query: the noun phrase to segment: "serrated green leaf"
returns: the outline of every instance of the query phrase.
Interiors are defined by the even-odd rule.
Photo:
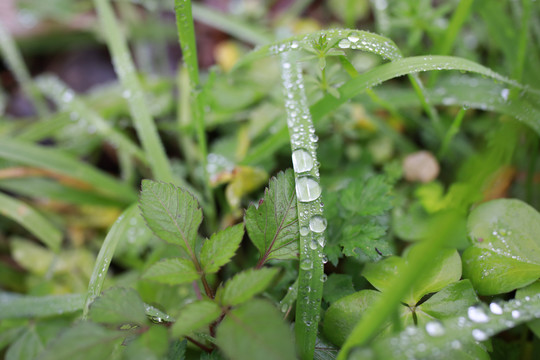
[[[122,358],[126,360],[162,360],[162,356],[168,351],[168,332],[167,328],[160,326],[152,326],[145,332],[135,339],[134,341],[130,342],[122,353]]]
[[[243,223],[238,225],[231,227],[212,235],[209,239],[205,241],[202,247],[200,257],[201,265],[205,273],[210,274],[217,272],[222,266],[229,262],[234,255],[241,243],[244,233]]]
[[[417,278],[415,283],[403,300],[407,305],[414,306],[425,295],[429,293],[436,292],[448,285],[459,280],[461,276],[461,260],[456,250],[452,249],[441,249],[433,261],[434,266],[423,273],[421,277]],[[366,265],[362,274],[371,284],[381,291],[392,291],[388,287],[407,264],[408,258],[412,258],[411,253],[422,251],[420,245],[410,246],[410,250],[404,255],[404,258],[392,257],[388,258],[376,263],[370,263]]]
[[[63,314],[71,313],[82,309],[84,302],[84,295],[80,294],[55,295],[45,296],[23,296],[18,294],[6,293],[0,293],[0,319],[17,318],[31,318],[53,316]]]
[[[123,324],[127,323],[144,325],[147,321],[145,313],[145,306],[137,292],[133,289],[127,288],[112,288],[107,290],[91,304],[89,312],[89,318],[93,321],[98,323],[117,324]]]
[[[417,307],[417,312],[423,312],[437,319],[443,319],[454,316],[457,313],[462,313],[469,307],[479,302],[477,295],[469,280],[463,280],[450,284],[435,294],[430,298]]]
[[[540,277],[540,214],[533,208],[520,200],[512,199],[498,199],[479,205],[469,216],[467,225],[470,237],[474,240],[473,246],[468,248],[463,254],[464,270],[464,277],[469,278],[480,295],[491,295],[505,293],[532,283]]]
[[[162,260],[154,264],[144,273],[142,278],[166,284],[173,285],[188,283],[199,278],[200,276],[194,265],[190,260],[179,258],[171,258]]]
[[[356,255],[355,250],[358,249],[372,260],[376,260],[381,258],[381,255],[376,251],[379,250],[382,254],[387,254],[393,252],[387,239],[382,238],[386,233],[387,227],[374,221],[368,220],[360,223],[345,225],[340,243],[343,248],[343,253],[347,256],[352,256]]]
[[[202,211],[199,207],[197,200],[187,191],[170,184],[147,180],[143,180],[142,185],[142,190],[139,201],[142,214],[148,225],[157,236],[170,243],[180,245],[194,262],[197,258],[195,253],[198,229],[202,220]]]
[[[296,356],[293,341],[293,335],[289,327],[282,320],[282,315],[274,306],[263,300],[253,300],[231,311],[217,329],[217,342],[220,348],[230,359],[241,360],[295,360]]]
[[[259,251],[261,264],[271,259],[290,259],[297,258],[298,254],[298,244],[299,234],[295,185],[293,172],[289,169],[285,173],[281,172],[275,177],[270,180],[269,187],[266,189],[264,198],[258,206],[252,205],[247,209],[244,219],[247,231],[251,240]]]
[[[324,300],[330,303],[333,303],[341,298],[349,295],[355,292],[351,276],[349,275],[332,273],[328,278],[324,285],[323,292],[323,296]]]
[[[187,340],[183,339],[185,340],[177,340],[170,344],[166,359],[167,360],[185,360],[185,355],[187,344]]]
[[[391,186],[386,181],[385,176],[380,175],[371,177],[365,181],[360,179],[352,181],[342,193],[341,198],[341,202],[344,208],[356,214],[363,216],[372,215],[370,216],[380,215],[392,208]]]
[[[111,356],[113,349],[118,341],[126,335],[121,332],[108,330],[94,323],[88,322],[82,322],[68,329],[67,329],[57,338],[51,341],[43,353],[39,356],[39,360],[84,360],[107,359]]]
[[[177,337],[182,337],[211,323],[221,315],[222,310],[215,302],[208,300],[202,300],[189,304],[181,310],[180,314],[172,328],[172,334]]]
[[[222,302],[224,305],[233,306],[243,303],[265,290],[270,284],[279,271],[277,268],[263,268],[258,270],[252,269],[239,273],[226,283],[222,295]]]
[[[5,360],[20,360],[35,359],[38,354],[43,350],[43,345],[41,340],[36,332],[34,327],[31,327],[24,332],[7,350],[5,356]]]

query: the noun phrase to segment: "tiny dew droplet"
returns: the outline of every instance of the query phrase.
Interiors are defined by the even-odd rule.
[[[314,163],[311,154],[307,151],[303,149],[296,149],[292,154],[292,161],[294,170],[298,173],[310,171],[313,167]]]
[[[281,305],[281,311],[285,313],[286,311],[287,313],[288,308],[288,304],[284,303]]]
[[[327,221],[323,216],[319,215],[315,215],[310,218],[309,225],[310,229],[314,232],[319,233],[323,232],[326,229],[327,225]]]
[[[301,261],[300,265],[301,269],[305,270],[309,270],[312,269],[312,265],[313,267],[311,260],[307,259],[305,259]]]
[[[338,43],[338,47],[342,49],[345,49],[350,48],[351,43],[350,42],[348,39],[343,39]]]
[[[440,322],[436,321],[431,321],[426,324],[425,328],[427,333],[431,336],[437,337],[440,336],[444,335],[445,331],[444,327],[443,326]]]
[[[468,316],[471,321],[478,323],[485,323],[489,321],[489,319],[487,315],[481,307],[476,306],[472,306],[468,308]]]
[[[479,341],[483,341],[488,339],[488,338],[487,334],[483,331],[479,329],[473,329],[472,331],[472,335],[475,340]]]
[[[296,192],[299,202],[309,202],[317,199],[321,194],[321,188],[315,179],[309,176],[305,176],[303,177],[299,177],[296,183]]]
[[[317,247],[317,241],[315,240],[311,240],[310,244],[310,248],[313,250],[315,250]]]
[[[318,244],[322,247],[324,247],[326,243],[326,240],[324,236],[320,236],[317,241],[318,241]]]
[[[300,227],[300,235],[302,236],[306,236],[309,232],[309,230],[307,226],[304,226]]]
[[[352,43],[356,43],[361,39],[358,36],[354,35],[349,35],[348,38],[348,40],[352,42]]]
[[[490,309],[491,312],[496,315],[500,315],[503,314],[503,310],[501,306],[498,304],[494,302],[489,305]]]
[[[518,319],[520,316],[521,315],[519,311],[517,310],[513,310],[511,313],[513,319]]]
[[[324,255],[322,259],[322,263],[325,264],[328,262],[328,259],[326,255]]]
[[[326,281],[328,277],[327,275],[323,273],[321,276],[321,282],[325,282]]]

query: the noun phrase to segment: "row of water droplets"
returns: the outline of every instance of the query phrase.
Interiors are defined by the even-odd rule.
[[[281,67],[288,127],[291,141],[293,167],[295,175],[295,189],[297,197],[298,213],[298,222],[300,230],[300,264],[297,305],[297,323],[301,320],[314,336],[312,340],[314,344],[319,319],[320,305],[323,283],[326,279],[323,269],[324,264],[327,260],[323,253],[323,249],[326,242],[324,233],[327,223],[323,215],[323,205],[321,201],[321,187],[319,181],[319,166],[316,158],[317,138],[311,117],[305,93],[301,67],[297,60],[297,53],[289,52],[281,54]]]
[[[438,358],[450,351],[456,351],[465,350],[469,343],[484,341],[499,332],[516,326],[524,322],[540,317],[540,294],[531,297],[505,302],[493,302],[488,305],[482,304],[469,307],[465,315],[442,321],[435,320],[428,322],[424,327],[409,326],[398,335],[382,340],[379,346],[379,350],[386,353],[391,348],[391,359],[399,359]]]

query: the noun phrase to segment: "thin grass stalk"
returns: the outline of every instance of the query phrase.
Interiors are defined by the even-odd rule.
[[[141,142],[154,177],[159,180],[168,182],[177,183],[177,179],[174,177],[162,143],[159,137],[156,127],[149,110],[148,103],[137,75],[135,67],[128,48],[127,42],[117,21],[111,6],[109,0],[94,0],[94,2],[114,65],[117,74],[124,89],[123,95],[127,99],[136,130]]]
[[[313,359],[318,327],[324,277],[324,264],[325,260],[323,250],[325,242],[324,233],[326,226],[326,220],[323,216],[321,197],[321,190],[316,152],[317,140],[305,93],[301,67],[298,61],[298,52],[290,52],[281,54],[281,61],[282,81],[284,89],[285,101],[295,177],[300,233],[299,254],[300,265],[298,283],[295,330],[297,346],[301,360]]]
[[[443,159],[447,152],[450,144],[454,136],[458,133],[461,126],[462,121],[466,112],[466,108],[461,108],[460,110],[454,119],[444,138],[438,154],[439,159]]]
[[[18,50],[14,40],[8,32],[4,28],[0,21],[0,52],[3,56],[5,63],[10,69],[34,106],[39,117],[43,117],[47,116],[49,112],[44,98],[42,94],[32,81],[31,77],[22,57]]]
[[[203,168],[204,176],[205,194],[210,207],[207,209],[210,220],[215,217],[215,207],[211,185],[207,169],[208,160],[208,152],[205,128],[204,105],[203,90],[200,81],[195,35],[191,4],[191,0],[175,0],[175,8],[178,34],[183,57],[190,82],[191,105],[192,115],[198,140],[198,146]]]
[[[521,82],[525,65],[527,45],[529,36],[529,30],[530,22],[532,11],[532,5],[531,0],[522,0],[521,28],[520,30],[516,58],[516,65],[513,72],[513,77],[516,81]]]

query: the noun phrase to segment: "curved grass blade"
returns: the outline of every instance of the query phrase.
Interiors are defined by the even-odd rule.
[[[322,295],[324,268],[323,249],[326,220],[323,216],[321,198],[321,190],[316,152],[317,142],[304,88],[301,68],[298,60],[297,53],[288,52],[281,54],[281,68],[288,127],[291,141],[292,159],[295,175],[298,216],[298,221],[300,229],[299,257],[300,263],[297,300],[295,329],[298,351],[302,360],[313,359],[316,342]]]
[[[62,151],[48,147],[33,144],[12,139],[2,138],[0,142],[0,157],[8,160],[26,165],[48,170],[64,175],[69,178],[76,179],[83,185],[99,193],[106,195],[110,198],[119,200],[125,203],[131,203],[137,199],[135,192],[124,184],[109,175],[90,166]]]
[[[151,233],[147,230],[139,213],[138,204],[133,204],[120,215],[109,231],[102,245],[96,260],[89,284],[83,311],[83,320],[88,317],[89,308],[91,304],[101,293],[107,272],[117,246],[120,241],[126,237],[130,229],[136,227],[141,231],[146,231],[140,236],[146,236],[150,237]]]
[[[33,318],[53,316],[57,316],[63,314],[73,313],[82,309],[84,302],[84,294],[74,294],[43,296],[23,296],[18,294],[8,293],[0,293],[0,320],[20,318]]]
[[[107,43],[112,56],[115,69],[124,90],[123,96],[127,99],[136,130],[142,144],[154,176],[161,181],[174,182],[177,180],[173,175],[170,165],[156,128],[149,110],[148,104],[134,66],[133,61],[130,55],[126,40],[115,17],[111,6],[109,0],[94,0],[94,2]]]
[[[430,322],[423,328],[412,327],[395,336],[387,337],[374,342],[373,349],[378,358],[392,360],[402,359],[404,353],[415,359],[451,359],[462,358],[460,352],[469,345],[479,341],[483,341],[501,331],[509,329],[523,323],[540,317],[540,293],[538,295],[518,300],[513,300],[503,303],[491,303],[489,308],[481,305],[469,307],[466,314],[457,314],[453,317],[439,322]]]
[[[52,250],[58,253],[62,239],[62,232],[59,230],[44,217],[31,207],[25,203],[19,200],[0,192],[0,214],[17,222],[33,234]]]
[[[104,119],[92,110],[80,99],[75,95],[74,91],[69,88],[59,79],[53,76],[41,76],[36,79],[36,84],[39,89],[50,96],[61,109],[80,119],[84,119],[99,134],[109,141],[115,146],[133,156],[147,165],[146,154],[126,136],[115,129]]]

